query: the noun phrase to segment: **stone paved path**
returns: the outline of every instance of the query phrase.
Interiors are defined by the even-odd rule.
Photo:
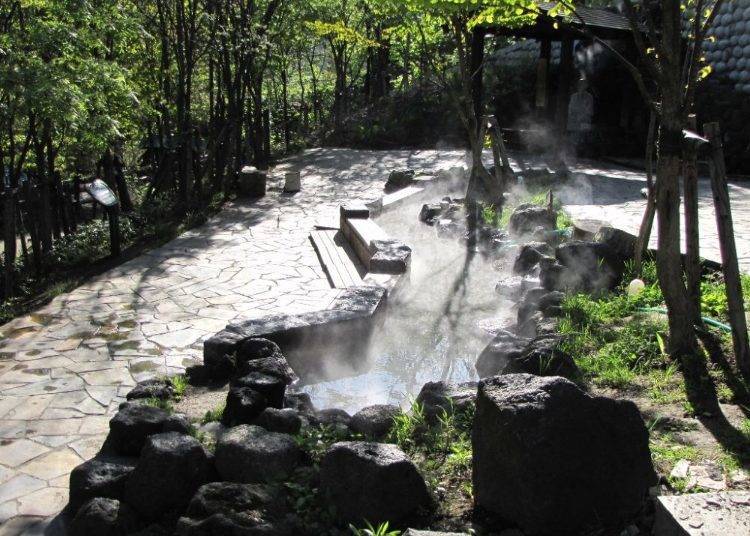
[[[316,223],[335,223],[339,205],[348,201],[368,201],[380,197],[389,170],[407,166],[423,169],[459,164],[462,157],[458,153],[439,158],[436,152],[393,151],[385,153],[328,149],[307,151],[303,159],[293,157],[275,169],[276,176],[289,169],[301,169],[304,191],[292,196],[280,193],[281,180],[272,181],[270,195],[258,202],[233,202],[206,224],[188,232],[164,246],[109,271],[33,313],[0,327],[4,338],[0,343],[0,524],[0,534],[39,534],[66,503],[69,470],[97,452],[108,430],[109,419],[135,382],[155,375],[180,372],[202,356],[202,340],[223,328],[231,320],[280,312],[302,312],[325,307],[337,294],[329,285],[307,236]]]
[[[108,429],[108,420],[134,382],[156,375],[179,372],[200,358],[202,340],[223,328],[228,321],[279,312],[301,312],[326,306],[335,295],[326,280],[307,236],[315,223],[335,223],[339,204],[351,201],[367,201],[379,197],[388,172],[396,168],[435,169],[462,164],[462,151],[361,151],[318,148],[286,161],[274,170],[278,177],[291,168],[302,171],[303,191],[291,197],[280,193],[281,180],[272,180],[269,195],[259,202],[233,202],[206,224],[157,249],[109,271],[33,313],[0,327],[0,486],[0,535],[60,533],[54,517],[66,503],[69,471],[98,450]],[[579,185],[565,193],[573,216],[603,219],[627,228],[640,219],[642,176],[636,173],[593,166],[578,166],[581,176]],[[750,270],[750,190],[744,186],[732,186],[738,241],[745,270]],[[711,213],[701,219],[710,248]],[[702,182],[703,204],[710,199]]]
[[[566,206],[566,210],[575,218],[604,220],[617,227],[637,235],[646,203],[639,191],[645,187],[645,174],[611,166],[603,166],[599,163],[580,164],[573,169],[579,173],[576,181],[559,192],[560,198]],[[729,183],[729,186],[737,248],[741,271],[750,274],[750,183],[746,182]],[[711,187],[708,177],[701,177],[699,181],[699,226],[701,241],[701,255],[708,259],[721,262]],[[657,247],[656,237],[657,231],[655,226],[651,239],[651,247]]]

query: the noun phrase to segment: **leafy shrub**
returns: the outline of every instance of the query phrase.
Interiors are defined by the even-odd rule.
[[[78,226],[78,230],[75,234],[67,235],[55,242],[52,253],[52,262],[64,268],[69,268],[92,262],[108,256],[111,252],[110,243],[110,233],[108,221],[95,220]],[[136,235],[136,231],[131,220],[126,217],[120,216],[119,221],[121,244],[124,246],[131,242]]]

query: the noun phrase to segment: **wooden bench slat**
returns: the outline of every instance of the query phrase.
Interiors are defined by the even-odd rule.
[[[316,230],[311,232],[310,239],[333,288],[344,288],[363,284],[361,273],[355,263],[355,257],[344,237],[337,230]]]

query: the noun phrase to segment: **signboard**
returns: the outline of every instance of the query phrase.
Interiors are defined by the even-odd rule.
[[[103,180],[99,179],[95,179],[95,180],[85,185],[85,189],[96,202],[106,207],[114,207],[118,205],[118,201],[115,195]]]

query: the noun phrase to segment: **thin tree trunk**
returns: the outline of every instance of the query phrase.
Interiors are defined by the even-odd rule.
[[[726,173],[722,141],[718,122],[704,125],[704,132],[711,144],[712,151],[711,160],[711,180],[722,260],[730,323],[732,328],[732,333],[735,358],[738,367],[745,379],[750,381],[750,344],[748,340],[747,323],[744,308],[744,301],[737,256],[730,202],[726,179]]]
[[[647,190],[647,202],[635,247],[634,258],[635,273],[640,275],[642,270],[642,264],[643,256],[648,247],[656,211],[656,202],[655,187],[653,177],[653,168],[654,142],[656,127],[656,114],[651,112],[647,139],[646,144],[646,168]]]
[[[699,228],[697,151],[693,143],[688,142],[684,151],[683,172],[684,188],[683,186],[684,198],[686,253],[686,261],[685,266],[687,289],[691,307],[694,325],[701,325],[701,268],[699,252]],[[698,130],[695,115],[691,115],[688,120],[688,129],[692,131]]]
[[[683,282],[682,263],[680,248],[680,198],[679,177],[681,169],[681,152],[679,148],[682,135],[682,130],[674,120],[664,121],[659,130],[659,156],[656,187],[656,200],[658,231],[657,270],[659,281],[667,307],[670,332],[669,341],[669,353],[676,357],[691,357],[696,353],[697,342],[693,325],[693,318],[687,291]],[[678,117],[678,113],[671,116]]]

